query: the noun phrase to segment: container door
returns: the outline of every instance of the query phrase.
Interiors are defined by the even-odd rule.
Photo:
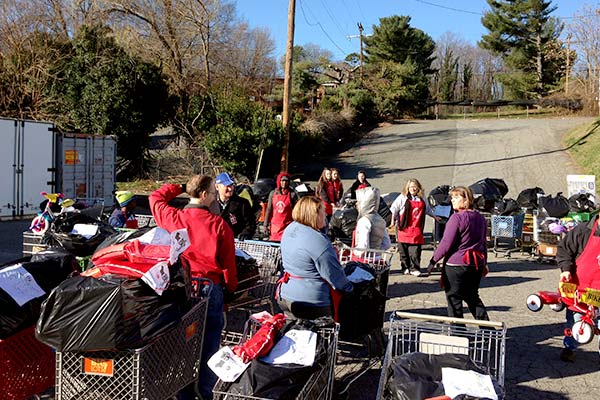
[[[6,190],[1,191],[0,217],[7,217],[11,218],[34,215],[40,211],[39,206],[43,199],[39,192],[53,192],[53,156],[54,140],[53,125],[49,123],[17,120],[0,119],[0,133],[2,134],[3,144],[0,148],[0,156],[4,162],[5,167],[1,169],[2,182],[6,185]]]
[[[88,196],[92,198],[103,199],[106,206],[112,206],[113,202],[113,193],[115,186],[115,163],[116,143],[114,138],[107,136],[89,136],[89,159],[90,161],[88,173],[89,180],[88,191]]]
[[[3,145],[0,148],[0,157],[3,161],[3,168],[0,168],[0,173],[1,181],[4,185],[4,190],[0,191],[0,217],[14,217],[16,210],[16,162],[16,158],[18,131],[18,121],[9,119],[0,119],[0,133]]]
[[[18,192],[18,197],[19,205],[17,211],[17,215],[34,215],[40,211],[39,205],[44,199],[39,192],[47,192],[52,193],[54,190],[54,155],[55,135],[53,131],[53,124],[49,123],[28,121],[20,121],[21,129],[20,142],[20,170],[16,181],[19,183]]]
[[[88,150],[87,152],[87,135],[65,133],[60,135],[57,148],[57,153],[59,177],[59,191],[65,195],[65,198],[75,199],[88,197],[87,177]]]

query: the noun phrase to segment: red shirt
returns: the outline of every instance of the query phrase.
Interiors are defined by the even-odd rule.
[[[182,193],[180,185],[167,184],[152,193],[149,197],[150,208],[158,226],[170,232],[186,228],[191,242],[190,247],[181,255],[189,261],[193,276],[211,279],[216,284],[224,283],[229,292],[234,292],[237,286],[237,274],[235,258],[235,249],[233,232],[227,223],[219,216],[212,214],[206,207],[189,205],[182,210],[168,205],[168,202]]]

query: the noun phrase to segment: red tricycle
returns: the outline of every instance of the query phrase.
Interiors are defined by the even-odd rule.
[[[575,283],[565,282],[560,282],[558,292],[543,291],[527,296],[527,305],[528,309],[534,312],[540,311],[544,305],[548,305],[553,310],[558,312],[567,307],[571,310],[582,315],[581,319],[573,324],[572,328],[565,328],[565,336],[571,336],[578,342],[582,344],[586,344],[592,341],[594,335],[599,335],[600,333],[596,323],[597,319],[600,314],[600,290],[588,288],[580,291]]]

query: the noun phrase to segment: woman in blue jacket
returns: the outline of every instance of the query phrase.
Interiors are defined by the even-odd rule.
[[[298,318],[313,319],[324,316],[333,316],[333,308],[330,288],[343,292],[351,292],[353,288],[351,282],[346,277],[330,240],[319,231],[326,225],[326,216],[323,203],[317,198],[313,196],[307,196],[300,199],[294,208],[292,214],[293,222],[285,229],[281,242],[281,249],[284,273],[278,293],[278,303],[285,314]]]

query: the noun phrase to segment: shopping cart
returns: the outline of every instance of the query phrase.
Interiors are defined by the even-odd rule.
[[[56,400],[163,400],[172,397],[181,389],[198,378],[209,294],[202,297],[193,296],[194,305],[175,328],[158,337],[151,343],[139,349],[123,351],[56,352]],[[203,280],[194,286],[212,285],[209,281]],[[209,287],[207,293],[213,288]]]
[[[512,216],[491,215],[491,235],[493,239],[493,250],[495,257],[502,251],[504,251],[504,257],[510,258],[512,252],[518,251],[522,250],[522,233],[525,214],[523,213]],[[514,246],[507,249],[501,249],[499,246],[501,239],[507,240]]]
[[[349,389],[351,385],[381,362],[384,349],[384,340],[383,327],[385,320],[385,308],[379,317],[381,324],[364,337],[357,340],[348,341],[340,340],[338,355],[338,374],[341,378],[339,394],[344,395]],[[344,265],[352,260],[368,264],[375,272],[375,278],[379,291],[387,297],[391,263],[394,253],[393,249],[386,250],[357,248],[348,246],[340,242],[335,242],[334,246],[337,250],[340,263]]]
[[[279,274],[282,269],[282,261],[281,257],[280,244],[275,242],[257,241],[252,240],[240,241],[236,240],[235,245],[236,248],[245,252],[256,260],[259,268],[259,280],[253,285],[233,294],[237,297],[233,303],[228,305],[230,310],[235,309],[241,309],[247,311],[255,311],[259,307],[265,305],[269,305],[271,314],[275,313],[274,295],[277,281]]]
[[[40,342],[35,338],[34,327],[30,327],[4,340],[0,340],[0,387],[2,391],[1,398],[5,400],[22,400],[48,389],[54,385],[55,369],[55,357],[51,348]]]
[[[498,322],[442,317],[395,311],[390,318],[389,338],[382,367],[377,396],[378,400],[391,398],[386,388],[391,365],[395,358],[404,354],[418,352],[432,354],[455,353],[468,355],[471,360],[494,378],[504,394],[506,324]]]
[[[339,325],[335,324],[331,327],[319,328],[319,333],[320,339],[325,341],[325,346],[327,350],[326,362],[324,366],[314,373],[311,376],[301,391],[296,397],[297,400],[332,400],[334,380],[336,365],[336,353],[338,342]],[[251,337],[261,326],[253,320],[249,320],[243,333],[238,333],[228,332],[226,337],[225,344],[233,345],[245,342],[247,338]],[[253,396],[228,393],[228,384],[219,380],[213,390],[214,396],[214,400],[240,400],[244,399],[261,400],[262,398]]]
[[[535,249],[534,256],[536,256],[536,261],[540,263],[546,261],[554,263],[557,254],[558,244],[561,238],[561,235],[551,233],[548,229],[545,215],[540,215],[537,210],[534,210],[533,215],[533,238],[535,245]]]

